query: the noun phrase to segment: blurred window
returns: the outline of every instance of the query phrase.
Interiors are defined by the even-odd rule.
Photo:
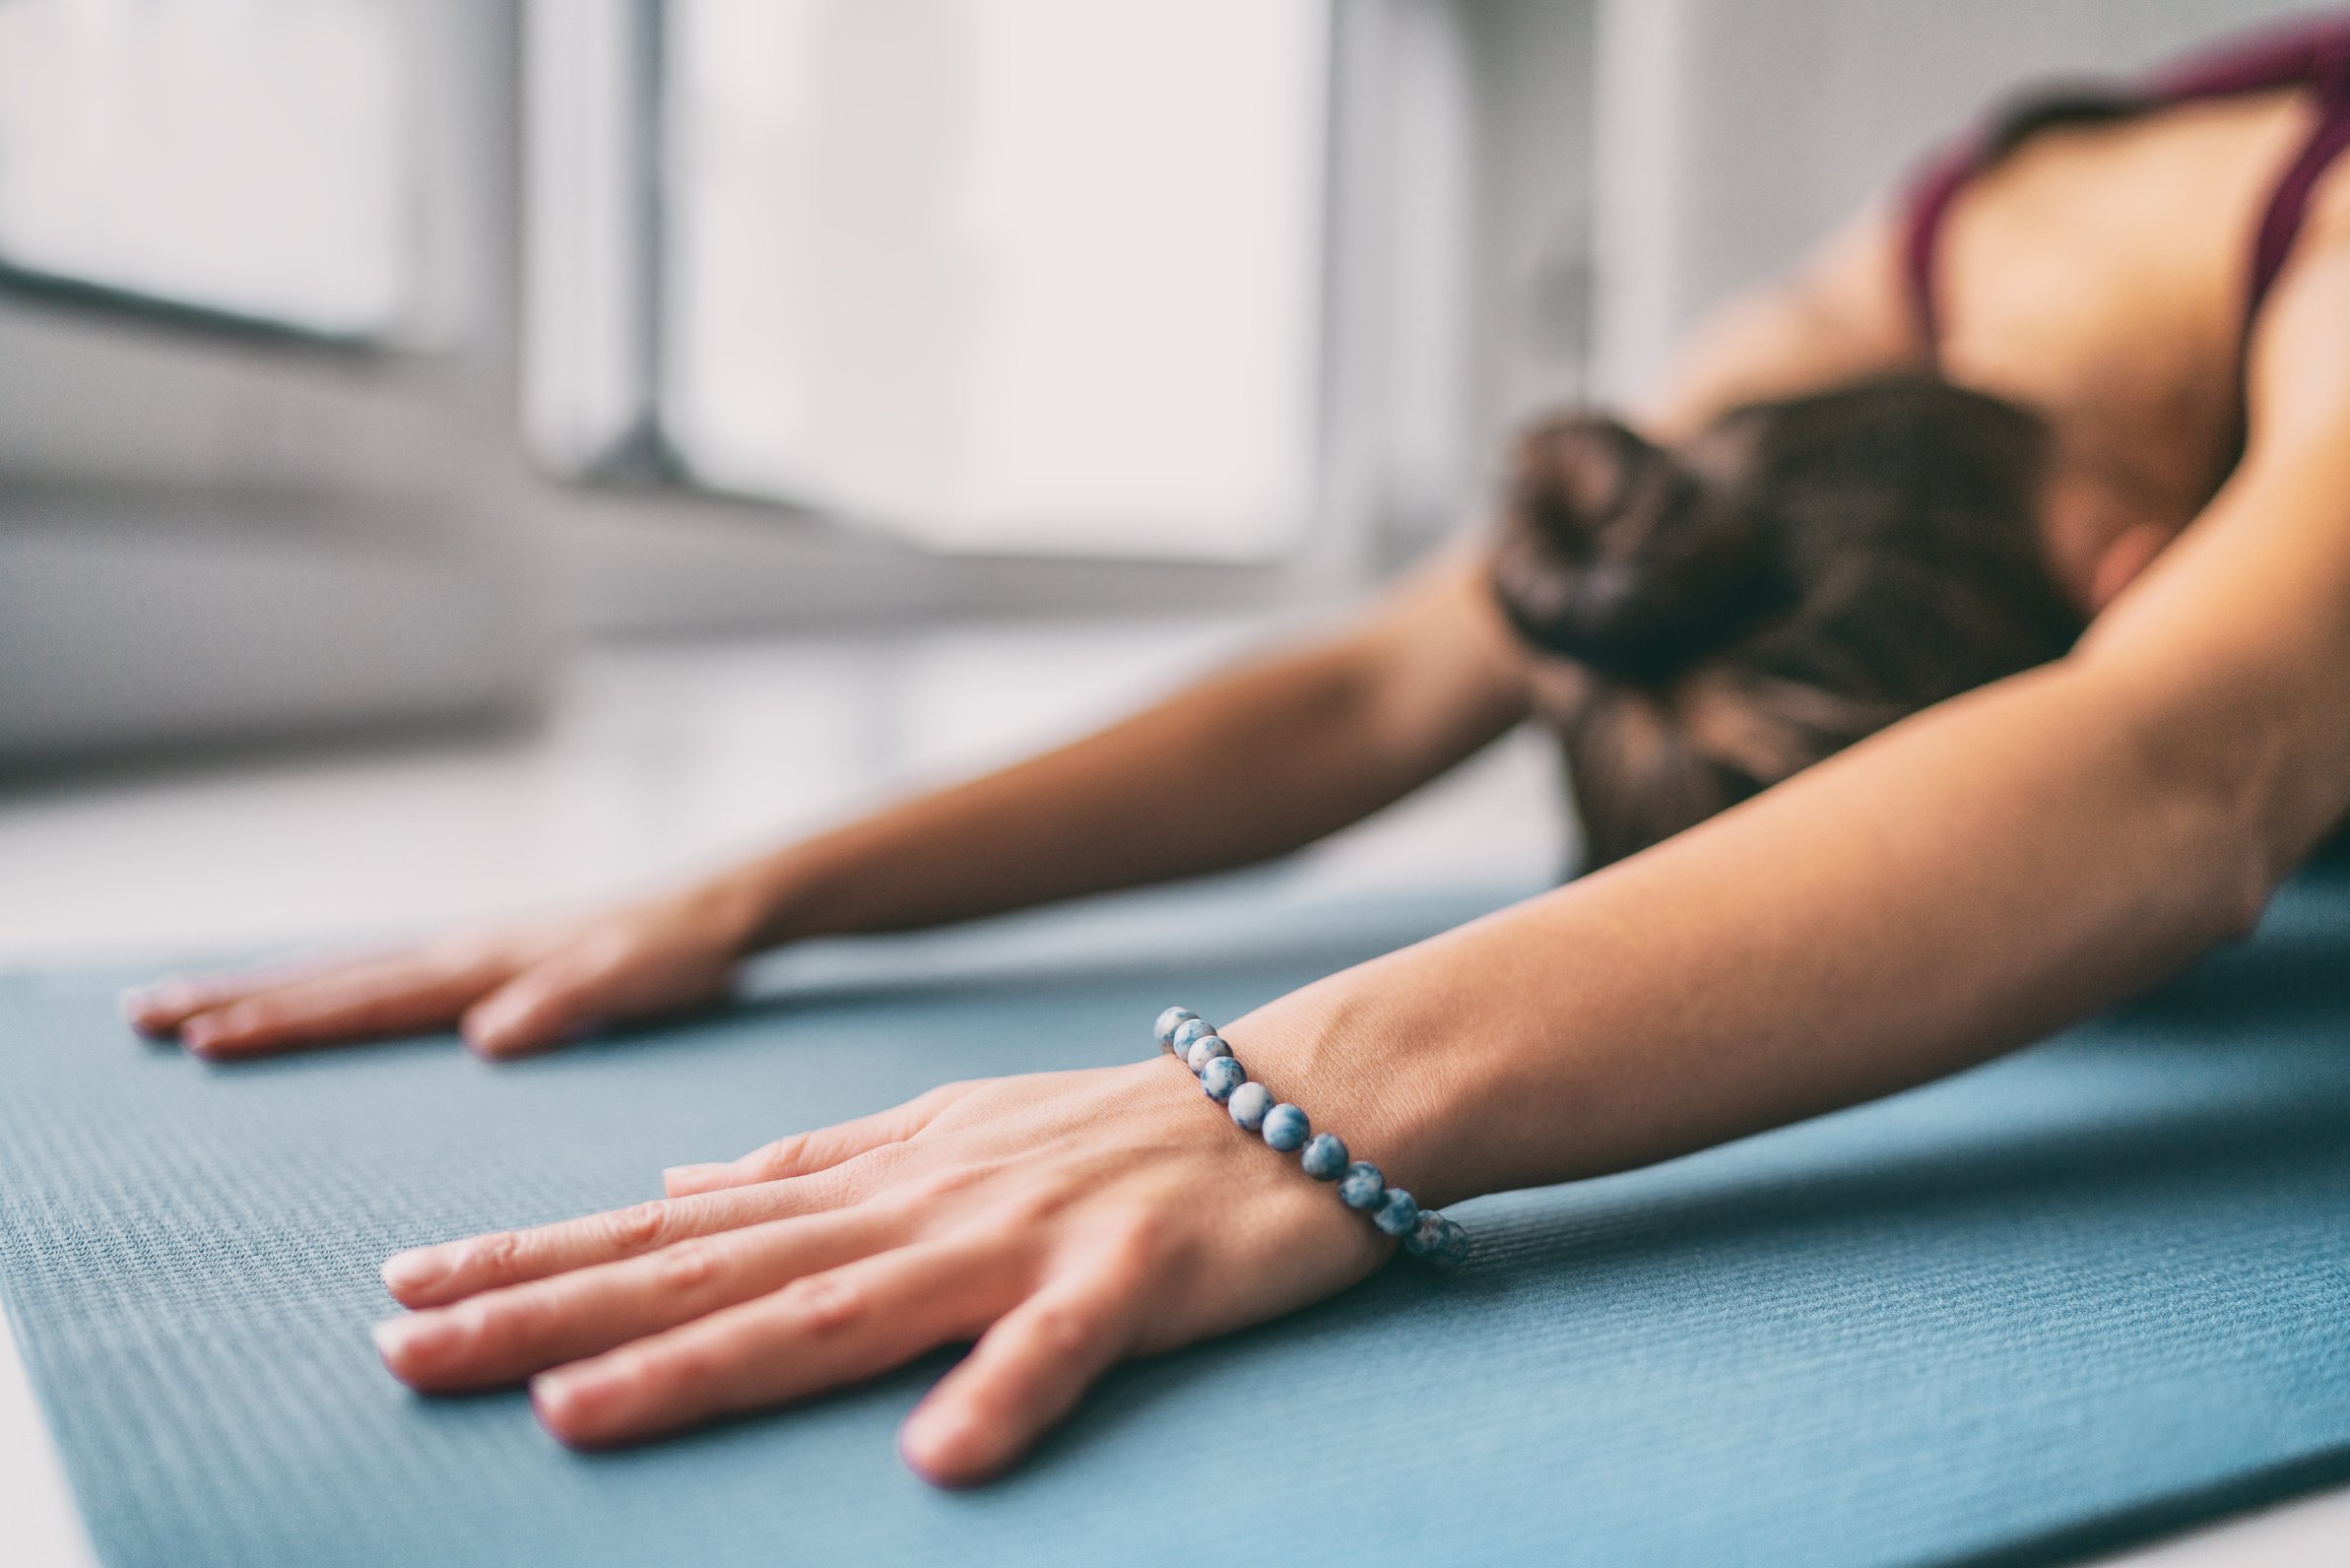
[[[337,337],[376,337],[396,325],[411,299],[415,262],[410,98],[397,0],[0,0],[0,270]]]
[[[667,11],[662,380],[667,434],[695,477],[726,490],[798,498],[951,549],[1239,556],[1273,554],[1299,535],[1312,505],[1328,17],[1316,0],[676,0]]]
[[[542,0],[531,12],[531,428],[543,457],[577,474],[665,478],[874,525],[939,550],[1268,560],[1299,540],[1316,507],[1330,19],[1327,0],[673,0],[654,8]],[[611,133],[615,123],[636,125],[634,152]]]

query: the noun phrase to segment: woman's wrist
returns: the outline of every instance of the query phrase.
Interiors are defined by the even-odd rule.
[[[803,940],[864,933],[887,927],[889,877],[876,862],[874,824],[862,821],[791,843],[718,874],[702,887],[740,937],[741,950],[750,953]]]
[[[1470,1113],[1465,1076],[1430,1057],[1398,1011],[1383,1004],[1378,976],[1367,966],[1327,978],[1270,1003],[1220,1030],[1253,1078],[1308,1113],[1315,1129],[1339,1135],[1353,1157],[1378,1165],[1388,1185],[1411,1192],[1423,1208],[1440,1208],[1489,1190],[1469,1153],[1474,1141],[1460,1138],[1460,1122]]]
[[[807,921],[797,882],[781,855],[763,857],[721,872],[687,888],[683,894],[723,944],[745,956],[815,932],[800,929]]]

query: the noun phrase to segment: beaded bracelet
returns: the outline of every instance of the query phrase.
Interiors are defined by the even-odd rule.
[[[1399,1238],[1411,1256],[1441,1267],[1457,1267],[1467,1259],[1471,1242],[1464,1227],[1437,1210],[1420,1209],[1407,1191],[1387,1187],[1376,1164],[1350,1160],[1344,1143],[1333,1133],[1313,1133],[1307,1113],[1293,1103],[1275,1103],[1266,1086],[1252,1080],[1213,1027],[1189,1009],[1171,1006],[1158,1015],[1155,1032],[1159,1046],[1186,1064],[1209,1098],[1224,1105],[1234,1125],[1260,1135],[1268,1145],[1281,1152],[1299,1151],[1303,1171],[1316,1180],[1337,1183],[1338,1196],[1347,1208],[1366,1212],[1382,1233]]]

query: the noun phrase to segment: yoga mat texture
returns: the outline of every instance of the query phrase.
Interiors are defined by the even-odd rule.
[[[98,1551],[107,1564],[630,1564],[1445,1563],[1853,1565],[2058,1560],[2350,1472],[2350,885],[2335,876],[2288,888],[2257,938],[2106,1021],[1942,1084],[1640,1173],[1467,1205],[1480,1256],[1451,1279],[1403,1266],[1282,1323],[1111,1374],[1064,1430],[1005,1484],[961,1495],[925,1489],[894,1459],[893,1427],[945,1357],[836,1398],[648,1449],[582,1458],[544,1438],[518,1393],[428,1402],[381,1373],[365,1330],[389,1309],[374,1271],[397,1247],[638,1200],[668,1163],[732,1155],[779,1133],[882,1107],[947,1078],[1134,1058],[1169,999],[1227,1016],[1335,965],[1465,916],[1489,897],[1306,905],[1256,898],[1144,900],[958,937],[803,954],[768,974],[760,1000],[716,1017],[494,1070],[437,1038],[221,1070],[135,1040],[113,1019],[118,973],[27,974],[0,980],[0,1271],[12,1319]],[[1204,1104],[1201,1137],[1229,1136]]]

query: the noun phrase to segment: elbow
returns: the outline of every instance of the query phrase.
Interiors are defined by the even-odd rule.
[[[2218,879],[2213,890],[2214,944],[2230,944],[2250,939],[2260,923],[2270,901],[2281,882],[2282,876],[2270,870],[2266,857],[2257,853],[2244,853],[2240,851],[2220,857],[2231,864],[2234,870]]]
[[[2197,898],[2196,924],[2209,945],[2239,942],[2252,936],[2276,891],[2299,859],[2280,846],[2269,805],[2270,793],[2256,768],[2239,762],[2190,781],[2176,781],[2169,815],[2175,826],[2166,849],[2187,873],[2180,880]]]
[[[2131,796],[2145,808],[2139,819],[2151,827],[2144,844],[2187,907],[2178,911],[2185,925],[2210,946],[2245,939],[2258,926],[2274,893],[2310,849],[2299,826],[2289,723],[2272,723],[2241,704],[2231,711],[2184,700],[2176,690],[2134,710],[2124,702],[2121,741]]]
[[[2177,928],[2187,935],[2191,951],[2248,939],[2257,928],[2283,877],[2266,833],[2242,797],[2217,788],[2187,786],[2161,797],[2149,817],[2159,825],[2147,838],[2155,875],[2171,891]]]
[[[2144,817],[2154,828],[2142,841],[2156,883],[2168,889],[2173,921],[2191,950],[2242,941],[2257,928],[2282,879],[2267,836],[2244,797],[2217,784],[2173,779],[2159,793],[2139,798],[2155,802]]]

